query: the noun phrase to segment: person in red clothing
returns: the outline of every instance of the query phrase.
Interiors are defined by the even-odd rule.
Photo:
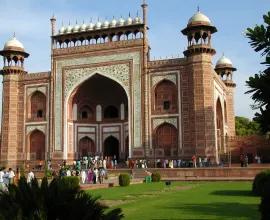
[[[192,158],[194,168],[197,168],[196,163],[196,158],[195,154]]]

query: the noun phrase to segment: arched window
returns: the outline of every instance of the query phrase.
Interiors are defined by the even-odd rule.
[[[227,126],[227,108],[226,101],[224,101],[224,115],[225,123]]]
[[[86,106],[81,107],[79,113],[78,118],[81,119],[93,119],[93,111],[90,107],[85,105]]]
[[[155,91],[155,101],[154,112],[158,114],[161,113],[168,113],[168,112],[172,113],[177,112],[177,90],[176,85],[172,82],[167,80],[163,80],[156,86]]]
[[[107,107],[106,108],[104,112],[104,118],[107,119],[112,118],[110,119],[117,118],[119,117],[119,112],[117,108],[111,105]]]
[[[40,92],[37,92],[33,94],[31,98],[31,119],[45,119],[46,113],[46,98],[44,94]]]

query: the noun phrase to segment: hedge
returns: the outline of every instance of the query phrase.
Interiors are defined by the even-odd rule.
[[[80,187],[79,181],[80,181],[78,177],[76,176],[64,176],[66,177],[62,177],[60,180],[61,184],[62,184],[69,187],[69,188],[76,189]]]
[[[151,176],[152,182],[160,182],[161,178],[161,176],[159,172],[153,172]]]
[[[267,188],[267,184],[269,187],[270,177],[270,170],[266,170],[259,172],[255,177],[253,181],[252,191],[254,195],[259,196],[263,196],[264,192]]]
[[[129,186],[130,184],[130,175],[128,174],[120,174],[119,177],[119,185],[122,186]]]

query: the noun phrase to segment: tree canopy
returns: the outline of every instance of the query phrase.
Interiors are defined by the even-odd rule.
[[[235,118],[235,122],[236,134],[238,136],[242,136],[257,135],[261,135],[260,126],[257,122],[252,121],[247,118],[243,117],[236,116]]]
[[[265,61],[261,64],[266,65],[266,69],[258,73],[253,77],[250,77],[248,81],[246,81],[247,85],[250,89],[245,94],[252,94],[251,97],[254,101],[253,109],[257,109],[261,111],[255,114],[254,121],[260,125],[260,130],[265,133],[270,131],[270,25],[270,12],[263,16],[264,22],[265,24],[259,25],[255,25],[254,29],[248,28],[245,33],[246,37],[250,39],[249,43],[253,49],[254,48],[255,52],[261,52],[261,56],[265,57]]]

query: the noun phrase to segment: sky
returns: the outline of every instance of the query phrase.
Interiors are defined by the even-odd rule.
[[[256,24],[263,24],[263,16],[270,8],[270,0],[264,0],[257,1],[251,0],[228,0],[224,2],[213,0],[202,1],[200,0],[169,0],[165,1],[157,0],[146,0],[148,7],[148,25],[150,29],[148,32],[148,36],[151,46],[151,59],[163,59],[167,57],[178,56],[183,57],[183,49],[188,46],[186,37],[182,35],[180,31],[186,27],[188,21],[197,11],[198,4],[200,8],[200,12],[209,17],[212,25],[217,27],[218,31],[212,37],[212,46],[217,52],[213,59],[213,66],[223,53],[232,61],[237,70],[234,74],[233,80],[238,85],[235,89],[235,115],[246,117],[252,119],[255,113],[250,106],[253,102],[248,95],[244,94],[248,89],[246,86],[246,82],[251,76],[266,68],[259,63],[264,60],[250,46],[243,33],[246,28],[252,27]],[[0,47],[12,38],[14,32],[16,32],[16,38],[24,45],[26,52],[30,53],[29,57],[25,62],[25,70],[30,73],[35,72],[50,71],[50,44],[51,26],[50,19],[54,13],[56,20],[56,32],[61,27],[62,21],[66,27],[70,22],[73,27],[77,20],[79,25],[83,23],[83,19],[87,25],[91,17],[95,23],[99,16],[102,22],[108,15],[108,20],[112,20],[113,14],[118,20],[123,14],[123,18],[127,18],[130,11],[132,17],[136,17],[137,10],[142,18],[141,4],[144,0],[82,0],[78,1],[70,0],[48,0],[44,1],[38,0],[1,0],[0,15]],[[2,88],[0,88],[0,94],[2,97]],[[0,59],[0,66],[4,65]]]

